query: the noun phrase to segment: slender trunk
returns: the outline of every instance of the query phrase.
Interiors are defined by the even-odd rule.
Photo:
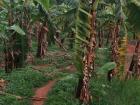
[[[105,46],[104,45],[104,30],[102,28],[101,33],[101,47]]]
[[[119,38],[120,26],[121,25],[117,24],[113,27],[115,28],[112,28],[111,35],[112,33],[112,42],[111,46],[112,56],[112,61],[114,61],[117,65],[116,69],[115,67],[115,71],[117,74],[119,67],[118,69],[119,65]]]
[[[98,47],[101,48],[101,28],[98,33]]]
[[[7,45],[5,43],[4,55],[5,53],[5,73],[9,73],[13,70],[14,66],[14,63],[13,52],[9,50],[11,49],[7,49]]]
[[[28,32],[27,38],[28,42],[28,44],[27,42],[28,52],[26,58],[26,63],[31,64],[35,63],[34,62],[34,57],[31,51],[32,45],[32,36],[31,31],[32,33],[32,27],[29,27]]]
[[[110,29],[109,32],[107,35],[106,45],[108,45],[110,43],[111,31]]]
[[[84,68],[83,73],[84,77],[83,78],[83,83],[80,96],[80,100],[85,104],[88,104],[90,102],[91,98],[89,88],[89,82],[94,68],[93,65],[95,57],[95,50],[96,42],[95,37],[96,33],[95,28],[96,22],[95,24],[96,18],[96,12],[94,11],[92,12],[91,13],[92,17],[90,21],[91,28],[90,32],[89,45],[86,46],[86,51],[87,51],[85,55],[83,60],[84,64]]]
[[[98,39],[99,43],[98,47],[101,48],[103,45],[103,30],[101,28],[98,33]]]
[[[5,55],[5,72],[8,73],[9,73],[13,70],[14,66],[14,60],[13,49],[11,47],[11,43],[10,45],[11,41],[12,38],[10,38],[9,41],[5,42],[5,47],[4,51]],[[13,0],[10,0],[10,4],[8,12],[8,22],[10,27],[13,23],[13,19],[14,21],[13,17],[13,13],[12,8],[13,4]],[[7,33],[11,34],[13,32],[10,31]]]
[[[47,40],[46,36],[47,38],[47,36],[45,32],[47,32],[47,28],[46,30],[44,24],[41,28],[41,29],[38,35],[38,43],[37,56],[39,58],[44,58],[46,54],[47,50],[47,44],[48,46]]]

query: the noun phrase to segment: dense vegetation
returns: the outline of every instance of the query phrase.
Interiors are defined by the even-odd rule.
[[[34,100],[39,101],[43,101],[45,105],[140,105],[140,99],[139,101],[140,93],[140,43],[140,0],[1,0],[0,3],[0,105],[29,105],[33,104]],[[51,80],[55,83],[53,87],[48,87],[51,89],[48,94],[47,92],[45,97],[34,97],[38,88],[50,83]],[[42,103],[34,105],[42,105]]]

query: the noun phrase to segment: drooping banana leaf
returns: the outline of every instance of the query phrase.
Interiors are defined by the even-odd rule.
[[[16,32],[21,35],[25,35],[25,33],[23,29],[22,29],[17,25],[12,25],[14,26],[10,26],[10,30],[14,30]]]
[[[138,0],[130,0],[127,5],[127,11],[128,21],[133,27],[133,28],[136,32],[140,32],[140,1]]]
[[[111,62],[107,63],[100,68],[99,69],[98,71],[97,69],[97,74],[104,74],[113,69],[116,67],[116,63],[114,62]]]
[[[41,5],[45,11],[48,11],[50,7],[51,8],[52,7],[55,1],[56,0],[36,0],[37,2],[41,4]]]

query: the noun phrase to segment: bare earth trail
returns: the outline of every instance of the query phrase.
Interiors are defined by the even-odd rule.
[[[47,99],[47,95],[49,92],[50,90],[51,92],[52,87],[55,85],[56,81],[57,80],[53,80],[49,81],[47,85],[44,86],[39,88],[35,91],[35,95],[32,101],[32,105],[43,105],[45,100]]]
[[[36,89],[35,94],[32,99],[32,105],[44,105],[45,100],[46,101],[48,93],[50,92],[57,81],[58,80],[52,80],[50,81],[44,86]],[[70,65],[65,68],[62,68],[58,71],[63,72],[68,72],[72,73],[76,71],[76,67],[75,69],[74,65]],[[44,67],[42,68],[49,66],[47,65],[42,65],[40,66],[41,65],[37,66],[40,68]]]
[[[48,93],[49,93],[57,81],[58,80],[52,80],[50,81],[44,86],[37,89],[36,88],[35,95],[32,101],[32,105],[44,105],[44,103],[47,98]],[[125,71],[127,72],[130,66],[132,59],[133,55],[135,52],[135,46],[136,48],[135,44],[131,43],[129,43],[127,47],[127,56],[126,54],[127,58],[126,56]],[[65,68],[63,68],[59,71],[64,72],[74,72],[75,71],[75,67],[72,65],[69,66]],[[42,68],[42,66],[49,66],[47,65],[42,65],[37,67]]]

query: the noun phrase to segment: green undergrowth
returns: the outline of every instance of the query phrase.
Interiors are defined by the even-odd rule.
[[[110,51],[109,53],[109,48],[99,48],[97,49],[96,50],[96,56],[95,63],[97,68],[103,66],[105,63],[110,62],[110,53],[109,55]]]
[[[102,98],[103,99],[98,100],[100,101],[97,102],[101,104],[95,104],[98,105],[140,105],[140,99],[139,101],[140,93],[140,81],[136,80],[132,80],[124,81],[114,80],[113,82],[108,85],[105,86],[104,84],[104,88],[106,88],[103,90],[107,90],[103,92],[104,94]]]
[[[80,105],[79,102],[75,97],[75,95],[76,85],[78,81],[77,78],[73,77],[74,76],[71,74],[72,76],[70,77],[63,78],[63,79],[57,82],[51,92],[49,93],[48,98],[45,103],[45,105]]]
[[[10,95],[4,95],[0,96],[0,105],[30,105],[30,101],[27,99],[22,100],[18,100],[14,97]]]
[[[48,46],[48,50],[51,51],[53,51],[60,50],[60,49],[57,45],[53,44],[50,46]]]
[[[39,68],[39,69],[37,68],[38,70],[35,70],[35,71],[42,73],[44,75],[47,77],[49,77],[52,80],[54,79],[61,78],[66,76],[70,74],[69,72],[66,71],[66,72],[64,72],[65,71],[65,68],[62,68],[62,69],[61,68],[57,68],[55,65],[51,65],[46,67]],[[30,66],[30,68],[35,68],[35,66]],[[64,71],[61,70],[64,70]],[[34,70],[34,69],[33,70]],[[39,70],[39,71],[38,70]]]
[[[111,83],[106,80],[102,77],[103,78],[92,78],[90,82],[90,89],[92,96],[93,97],[91,102],[90,105],[140,105],[140,99],[139,101],[140,93],[140,81],[136,80],[131,80],[123,81],[117,80],[117,79],[112,81]],[[45,105],[81,105],[79,101],[75,98],[76,89],[78,81],[78,78],[74,77],[70,78],[69,78],[61,80],[54,86],[53,90],[49,93],[48,98],[46,101]]]
[[[50,64],[58,68],[65,66],[67,66],[71,64],[72,64],[72,62],[70,58],[65,56],[59,56],[53,55],[55,56],[47,56],[43,59],[40,59],[36,58],[35,61],[34,65],[45,64]]]
[[[9,94],[7,95],[0,95],[0,105],[30,105],[30,101],[29,98],[34,95],[33,89],[39,87],[44,84],[48,82],[47,81],[51,78],[47,77],[46,77],[41,73],[34,71],[31,69],[27,67],[26,68],[18,69],[14,70],[11,74],[5,74],[4,71],[0,70],[0,78],[2,78],[6,80],[7,81],[8,81],[7,85],[5,89],[5,92]],[[26,98],[24,99],[19,101],[13,96],[11,95],[15,95],[20,96]]]

